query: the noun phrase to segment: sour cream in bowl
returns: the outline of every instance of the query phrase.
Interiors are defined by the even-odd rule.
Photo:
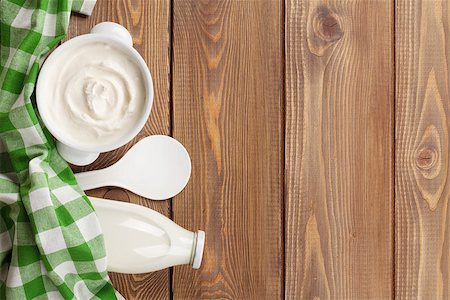
[[[115,23],[106,22],[96,25],[90,33],[74,38],[64,43],[49,56],[43,66],[38,79],[36,96],[39,113],[47,128],[57,140],[57,147],[62,157],[73,164],[82,165],[89,164],[97,158],[99,153],[116,149],[131,140],[141,130],[149,116],[153,99],[153,86],[151,76],[146,63],[131,44],[131,37],[126,29]]]

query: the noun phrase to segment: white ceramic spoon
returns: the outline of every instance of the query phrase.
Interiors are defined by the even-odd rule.
[[[181,143],[171,137],[160,135],[153,135],[145,138],[138,142],[117,162],[113,165],[104,169],[75,174],[77,180],[80,187],[84,190],[88,190],[100,187],[113,186],[124,188],[144,197],[155,200],[162,200],[170,198],[181,192],[186,185],[189,179],[191,171],[191,161],[188,153]]]

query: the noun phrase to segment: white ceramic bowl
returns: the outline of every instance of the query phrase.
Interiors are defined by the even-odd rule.
[[[124,27],[118,24],[110,22],[100,23],[93,27],[90,33],[73,38],[59,46],[46,60],[40,72],[36,89],[36,98],[38,110],[42,120],[49,131],[57,139],[56,143],[58,151],[63,158],[69,162],[76,165],[86,165],[92,163],[98,156],[101,152],[105,152],[113,150],[127,143],[138,134],[145,124],[149,116],[151,109],[154,95],[152,78],[148,68],[144,60],[137,51],[133,48],[131,35]],[[82,44],[91,42],[105,41],[112,43],[128,55],[130,59],[134,60],[141,70],[144,80],[146,92],[146,97],[143,111],[139,118],[134,125],[126,134],[119,137],[109,144],[97,145],[86,145],[79,143],[75,143],[67,138],[63,131],[58,128],[51,118],[46,106],[49,101],[45,101],[48,93],[44,83],[47,80],[53,80],[49,76],[52,65],[59,55],[67,49],[71,47],[77,47]]]

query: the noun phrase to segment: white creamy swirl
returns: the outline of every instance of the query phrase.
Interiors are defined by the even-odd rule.
[[[66,103],[75,120],[81,124],[89,124],[97,133],[100,136],[111,133],[122,127],[122,123],[126,121],[128,115],[136,110],[136,92],[133,86],[125,75],[111,66],[106,66],[104,61],[103,63],[89,65],[75,73],[73,77],[69,80],[70,84],[67,84],[64,93],[67,100]],[[82,100],[84,105],[79,105]]]
[[[67,47],[52,63],[52,67],[48,77],[52,79],[46,85],[49,90],[49,95],[45,106],[52,120],[62,133],[76,143],[91,144],[104,144],[113,142],[119,139],[133,128],[143,114],[146,98],[146,89],[143,75],[139,66],[124,52],[113,43],[103,41],[91,42],[76,47]]]

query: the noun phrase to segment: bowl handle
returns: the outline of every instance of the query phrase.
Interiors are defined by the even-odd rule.
[[[90,164],[95,161],[98,157],[100,153],[92,153],[78,150],[70,147],[56,140],[56,147],[58,151],[62,158],[63,158],[68,162],[75,165],[80,166],[82,166]]]
[[[90,33],[93,34],[99,34],[106,35],[110,37],[112,37],[125,44],[131,47],[133,46],[133,42],[131,34],[130,34],[126,28],[121,25],[118,24],[113,22],[103,22],[96,25],[91,29]]]

